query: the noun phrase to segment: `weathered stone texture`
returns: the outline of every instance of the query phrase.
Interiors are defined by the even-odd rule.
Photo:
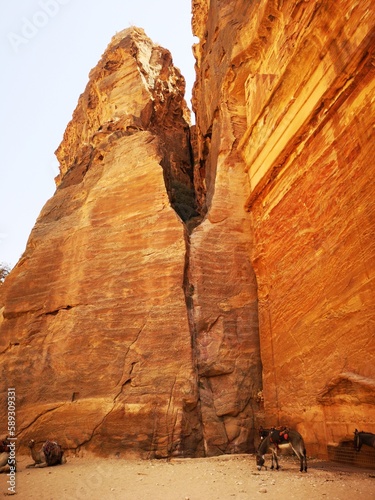
[[[192,99],[197,123],[190,131],[182,77],[172,64],[170,53],[154,44],[137,28],[116,35],[93,72],[57,151],[61,166],[55,195],[45,206],[29,238],[25,254],[0,289],[0,373],[3,386],[16,387],[19,442],[57,438],[69,449],[85,448],[103,454],[117,453],[159,457],[244,452],[253,449],[258,424],[295,426],[304,436],[309,454],[327,455],[327,443],[351,438],[355,427],[375,432],[375,304],[374,281],[375,261],[374,156],[375,8],[372,2],[247,1],[193,0],[193,32],[200,40],[194,47],[197,76]],[[5,406],[0,407],[0,420],[5,418]]]
[[[81,98],[58,152],[61,163],[61,174],[56,192],[43,209],[28,242],[26,252],[2,288],[1,361],[2,387],[17,387],[19,444],[25,444],[31,435],[36,441],[54,437],[69,449],[86,448],[101,453],[135,453],[144,456],[199,455],[201,436],[197,412],[196,378],[191,349],[191,338],[183,288],[186,254],[184,225],[173,209],[166,188],[166,181],[178,181],[190,189],[189,127],[183,116],[186,106],[183,100],[184,84],[167,51],[153,45],[141,30],[131,29],[114,37],[98,66],[91,74],[89,83]]]
[[[220,7],[207,2],[193,2],[193,33],[202,39],[195,49],[197,64],[197,78],[193,95],[193,103],[196,114],[197,152],[196,165],[194,178],[199,202],[205,217],[199,226],[192,232],[190,240],[189,277],[192,288],[192,314],[196,344],[195,351],[199,381],[199,389],[206,454],[242,452],[252,449],[254,445],[254,421],[259,408],[257,397],[261,389],[261,370],[258,327],[258,307],[255,275],[250,261],[253,239],[249,214],[243,209],[250,192],[249,180],[241,157],[238,153],[238,141],[243,128],[242,120],[237,117],[237,100],[232,98],[227,77],[229,54],[232,49],[235,28],[227,30],[232,8]]]
[[[305,435],[310,453],[326,454],[326,442],[351,438],[355,426],[375,432],[374,308],[375,232],[373,157],[375,153],[374,128],[374,54],[375,10],[372,2],[276,2],[272,1],[250,2],[239,0],[229,3],[214,1],[194,1],[193,29],[201,41],[196,46],[197,70],[194,103],[197,119],[197,139],[200,160],[195,175],[199,182],[207,185],[207,204],[214,207],[217,194],[224,185],[220,172],[226,144],[231,150],[225,160],[228,171],[246,170],[249,182],[235,188],[239,201],[243,192],[249,191],[246,206],[251,218],[249,253],[256,273],[263,380],[265,423],[294,425]],[[228,189],[228,200],[234,196],[233,189]]]

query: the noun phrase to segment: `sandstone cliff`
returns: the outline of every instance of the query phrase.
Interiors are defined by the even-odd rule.
[[[257,395],[261,388],[256,284],[248,253],[251,247],[250,215],[242,209],[249,193],[241,189],[246,175],[241,171],[229,180],[224,172],[222,186],[216,186],[221,193],[213,211],[207,201],[213,193],[195,186],[188,108],[183,98],[184,81],[172,63],[170,53],[150,41],[140,29],[132,29],[115,36],[91,76],[56,153],[61,165],[55,195],[45,206],[31,234],[25,253],[2,289],[2,376],[8,386],[17,387],[20,443],[53,436],[69,449],[88,449],[100,453],[135,453],[144,456],[198,456],[253,449],[255,415],[258,408]],[[22,363],[31,383],[25,384],[22,372],[16,369]],[[194,232],[205,213],[205,221]]]
[[[355,427],[375,432],[374,310],[375,224],[373,160],[374,155],[374,67],[375,9],[371,2],[245,1],[193,0],[193,32],[200,40],[194,48],[197,78],[192,98],[197,124],[190,132],[188,113],[183,97],[184,82],[166,50],[154,45],[139,28],[116,35],[93,72],[57,151],[60,167],[56,193],[43,209],[30,236],[25,254],[0,289],[0,349],[2,392],[8,386],[18,389],[18,440],[58,438],[66,448],[145,456],[200,456],[253,450],[258,424],[295,426],[305,437],[309,454],[327,455],[327,442],[350,439]]]
[[[195,215],[189,133],[188,110],[183,99],[185,82],[173,64],[170,53],[151,42],[140,29],[130,29],[115,36],[95,69],[73,115],[57,153],[61,166],[56,193],[45,205],[31,234],[24,255],[2,288],[1,359],[2,390],[8,386],[16,387],[18,433],[20,445],[32,437],[39,441],[53,436],[67,448],[76,449],[84,446],[99,453],[135,453],[143,456],[194,455],[200,453],[202,439],[199,420],[197,386],[188,317],[183,289],[186,255],[184,219]]]
[[[238,232],[231,232],[225,212],[247,219],[241,209],[245,207],[251,219],[248,251],[256,274],[264,402],[264,423],[294,425],[305,435],[309,453],[326,454],[326,442],[352,439],[354,428],[359,427],[375,432],[374,306],[375,224],[373,160],[375,152],[374,127],[374,61],[375,11],[373,2],[317,2],[273,1],[251,2],[240,0],[229,2],[193,0],[193,28],[200,41],[196,46],[197,76],[194,97],[199,155],[195,176],[197,185],[206,185],[209,217],[222,221],[227,240],[237,241]],[[233,255],[242,258],[233,244]]]

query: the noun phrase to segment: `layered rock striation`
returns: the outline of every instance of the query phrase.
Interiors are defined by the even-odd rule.
[[[196,376],[184,290],[186,253],[184,220],[196,215],[192,179],[192,165],[187,107],[183,98],[185,81],[174,66],[169,52],[153,44],[140,29],[132,28],[115,36],[95,69],[73,115],[57,153],[61,164],[56,193],[45,205],[30,236],[25,253],[2,288],[1,341],[1,388],[15,387],[17,392],[17,416],[19,443],[26,443],[30,436],[39,441],[52,436],[68,449],[86,448],[99,453],[134,453],[145,457],[201,454],[202,446]]]
[[[197,72],[194,101],[197,123],[198,160],[194,177],[207,186],[207,202],[213,211],[222,188],[227,193],[218,213],[237,195],[236,209],[228,209],[232,216],[244,207],[251,219],[249,230],[252,243],[248,249],[256,276],[264,403],[264,423],[268,425],[284,424],[296,427],[305,437],[310,453],[327,454],[326,444],[351,438],[356,427],[375,432],[374,308],[375,236],[374,180],[372,165],[374,154],[374,51],[375,13],[373,2],[309,2],[275,1],[249,2],[242,0],[229,3],[213,1],[193,1],[193,30],[200,40],[196,46]],[[223,181],[223,170],[230,172],[230,179],[242,177],[243,188]],[[242,204],[244,192],[248,198]]]
[[[257,425],[288,425],[303,433],[309,454],[327,455],[327,443],[351,439],[355,427],[375,432],[374,310],[375,238],[374,178],[371,167],[374,154],[374,57],[375,11],[371,2],[302,2],[193,0],[193,31],[200,41],[194,46],[197,76],[192,99],[197,123],[190,129],[183,79],[166,50],[153,44],[140,29],[132,28],[115,36],[93,72],[57,151],[60,167],[56,192],[43,209],[30,236],[25,253],[0,290],[0,368],[3,388],[16,387],[19,444],[53,437],[72,450],[87,449],[97,453],[154,457],[216,455],[254,450]]]
[[[144,457],[193,456],[245,451],[254,447],[254,421],[261,381],[255,275],[249,261],[250,217],[242,208],[249,193],[241,190],[246,175],[221,169],[223,182],[212,201],[213,190],[202,182],[199,190],[195,174],[188,111],[183,97],[185,81],[174,66],[169,52],[153,44],[140,29],[131,29],[115,36],[98,65],[94,69],[56,153],[61,165],[55,194],[43,209],[29,239],[25,253],[2,289],[2,374],[6,384],[17,388],[20,443],[54,437],[66,448],[77,450],[82,448],[102,454],[136,454]],[[24,373],[29,373],[29,384],[24,383]],[[24,371],[16,370],[22,362]]]

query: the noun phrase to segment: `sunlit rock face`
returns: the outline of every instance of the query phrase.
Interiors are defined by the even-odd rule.
[[[184,80],[174,66],[169,52],[151,42],[140,29],[130,29],[115,36],[92,73],[57,152],[61,167],[55,195],[45,205],[30,236],[25,253],[2,288],[1,361],[2,389],[15,386],[17,393],[17,418],[20,447],[32,436],[36,441],[54,437],[68,449],[86,449],[105,454],[134,454],[146,457],[175,455],[192,456],[202,453],[202,438],[198,412],[197,382],[191,347],[191,336],[184,291],[186,253],[184,220],[195,214],[189,139],[188,111],[184,99]],[[1,420],[5,422],[5,405],[1,405]]]
[[[355,427],[375,432],[374,310],[375,228],[373,160],[375,153],[374,126],[374,54],[375,8],[373,2],[270,2],[193,0],[193,29],[200,42],[195,46],[197,73],[194,97],[198,151],[195,174],[196,185],[205,196],[199,197],[208,217],[192,236],[192,244],[203,247],[202,241],[215,241],[215,251],[222,259],[226,250],[246,267],[250,258],[256,277],[262,369],[264,408],[263,422],[270,425],[284,424],[296,427],[305,437],[310,453],[326,454],[326,444],[352,438]],[[242,255],[234,243],[231,254],[228,232],[219,230],[241,220],[246,223],[234,225],[246,244]],[[210,304],[200,312],[219,324]],[[223,278],[227,286],[243,278],[236,271],[231,279]],[[209,320],[203,321],[201,330],[197,319],[197,329],[202,333],[202,344]]]
[[[256,285],[250,258],[251,239],[250,216],[243,208],[249,193],[247,175],[220,143],[211,160],[224,163],[210,187],[195,175],[192,150],[196,148],[196,135],[189,125],[189,112],[183,99],[184,80],[173,65],[169,52],[153,44],[140,29],[131,29],[115,36],[98,65],[94,68],[56,154],[61,164],[56,193],[43,209],[29,239],[27,250],[2,289],[2,373],[7,385],[17,387],[19,401],[20,443],[55,437],[68,449],[85,449],[104,454],[134,454],[146,457],[213,455],[248,451],[254,448],[254,416],[258,408],[257,398],[261,387]],[[23,382],[24,373],[28,373],[28,385]]]
[[[105,455],[153,457],[211,455],[252,451],[257,442],[257,425],[289,425],[303,433],[309,454],[327,455],[327,443],[350,439],[355,428],[375,432],[374,306],[375,228],[373,159],[375,155],[374,126],[374,61],[375,5],[370,0],[329,2],[192,0],[192,25],[195,36],[196,80],[192,99],[197,124],[190,129],[183,80],[168,51],[152,43],[140,29],[132,28],[116,35],[92,73],[56,153],[60,163],[56,194],[45,205],[30,236],[24,255],[0,288],[0,397],[5,401],[7,387],[16,387],[18,442],[21,448],[30,440],[58,439],[69,450],[86,450]],[[6,405],[0,405],[0,421],[6,421]]]

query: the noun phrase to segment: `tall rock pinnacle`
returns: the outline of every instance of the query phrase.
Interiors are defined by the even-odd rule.
[[[153,44],[140,29],[132,28],[115,36],[94,70],[57,151],[60,167],[56,193],[45,205],[30,236],[25,253],[1,289],[1,387],[16,387],[18,403],[18,438],[21,446],[31,437],[37,440],[55,437],[68,449],[87,448],[99,453],[133,453],[144,456],[199,455],[201,437],[197,403],[196,378],[191,349],[191,337],[183,287],[186,255],[184,221],[195,215],[188,119],[189,115],[184,99],[184,81],[167,50]]]

